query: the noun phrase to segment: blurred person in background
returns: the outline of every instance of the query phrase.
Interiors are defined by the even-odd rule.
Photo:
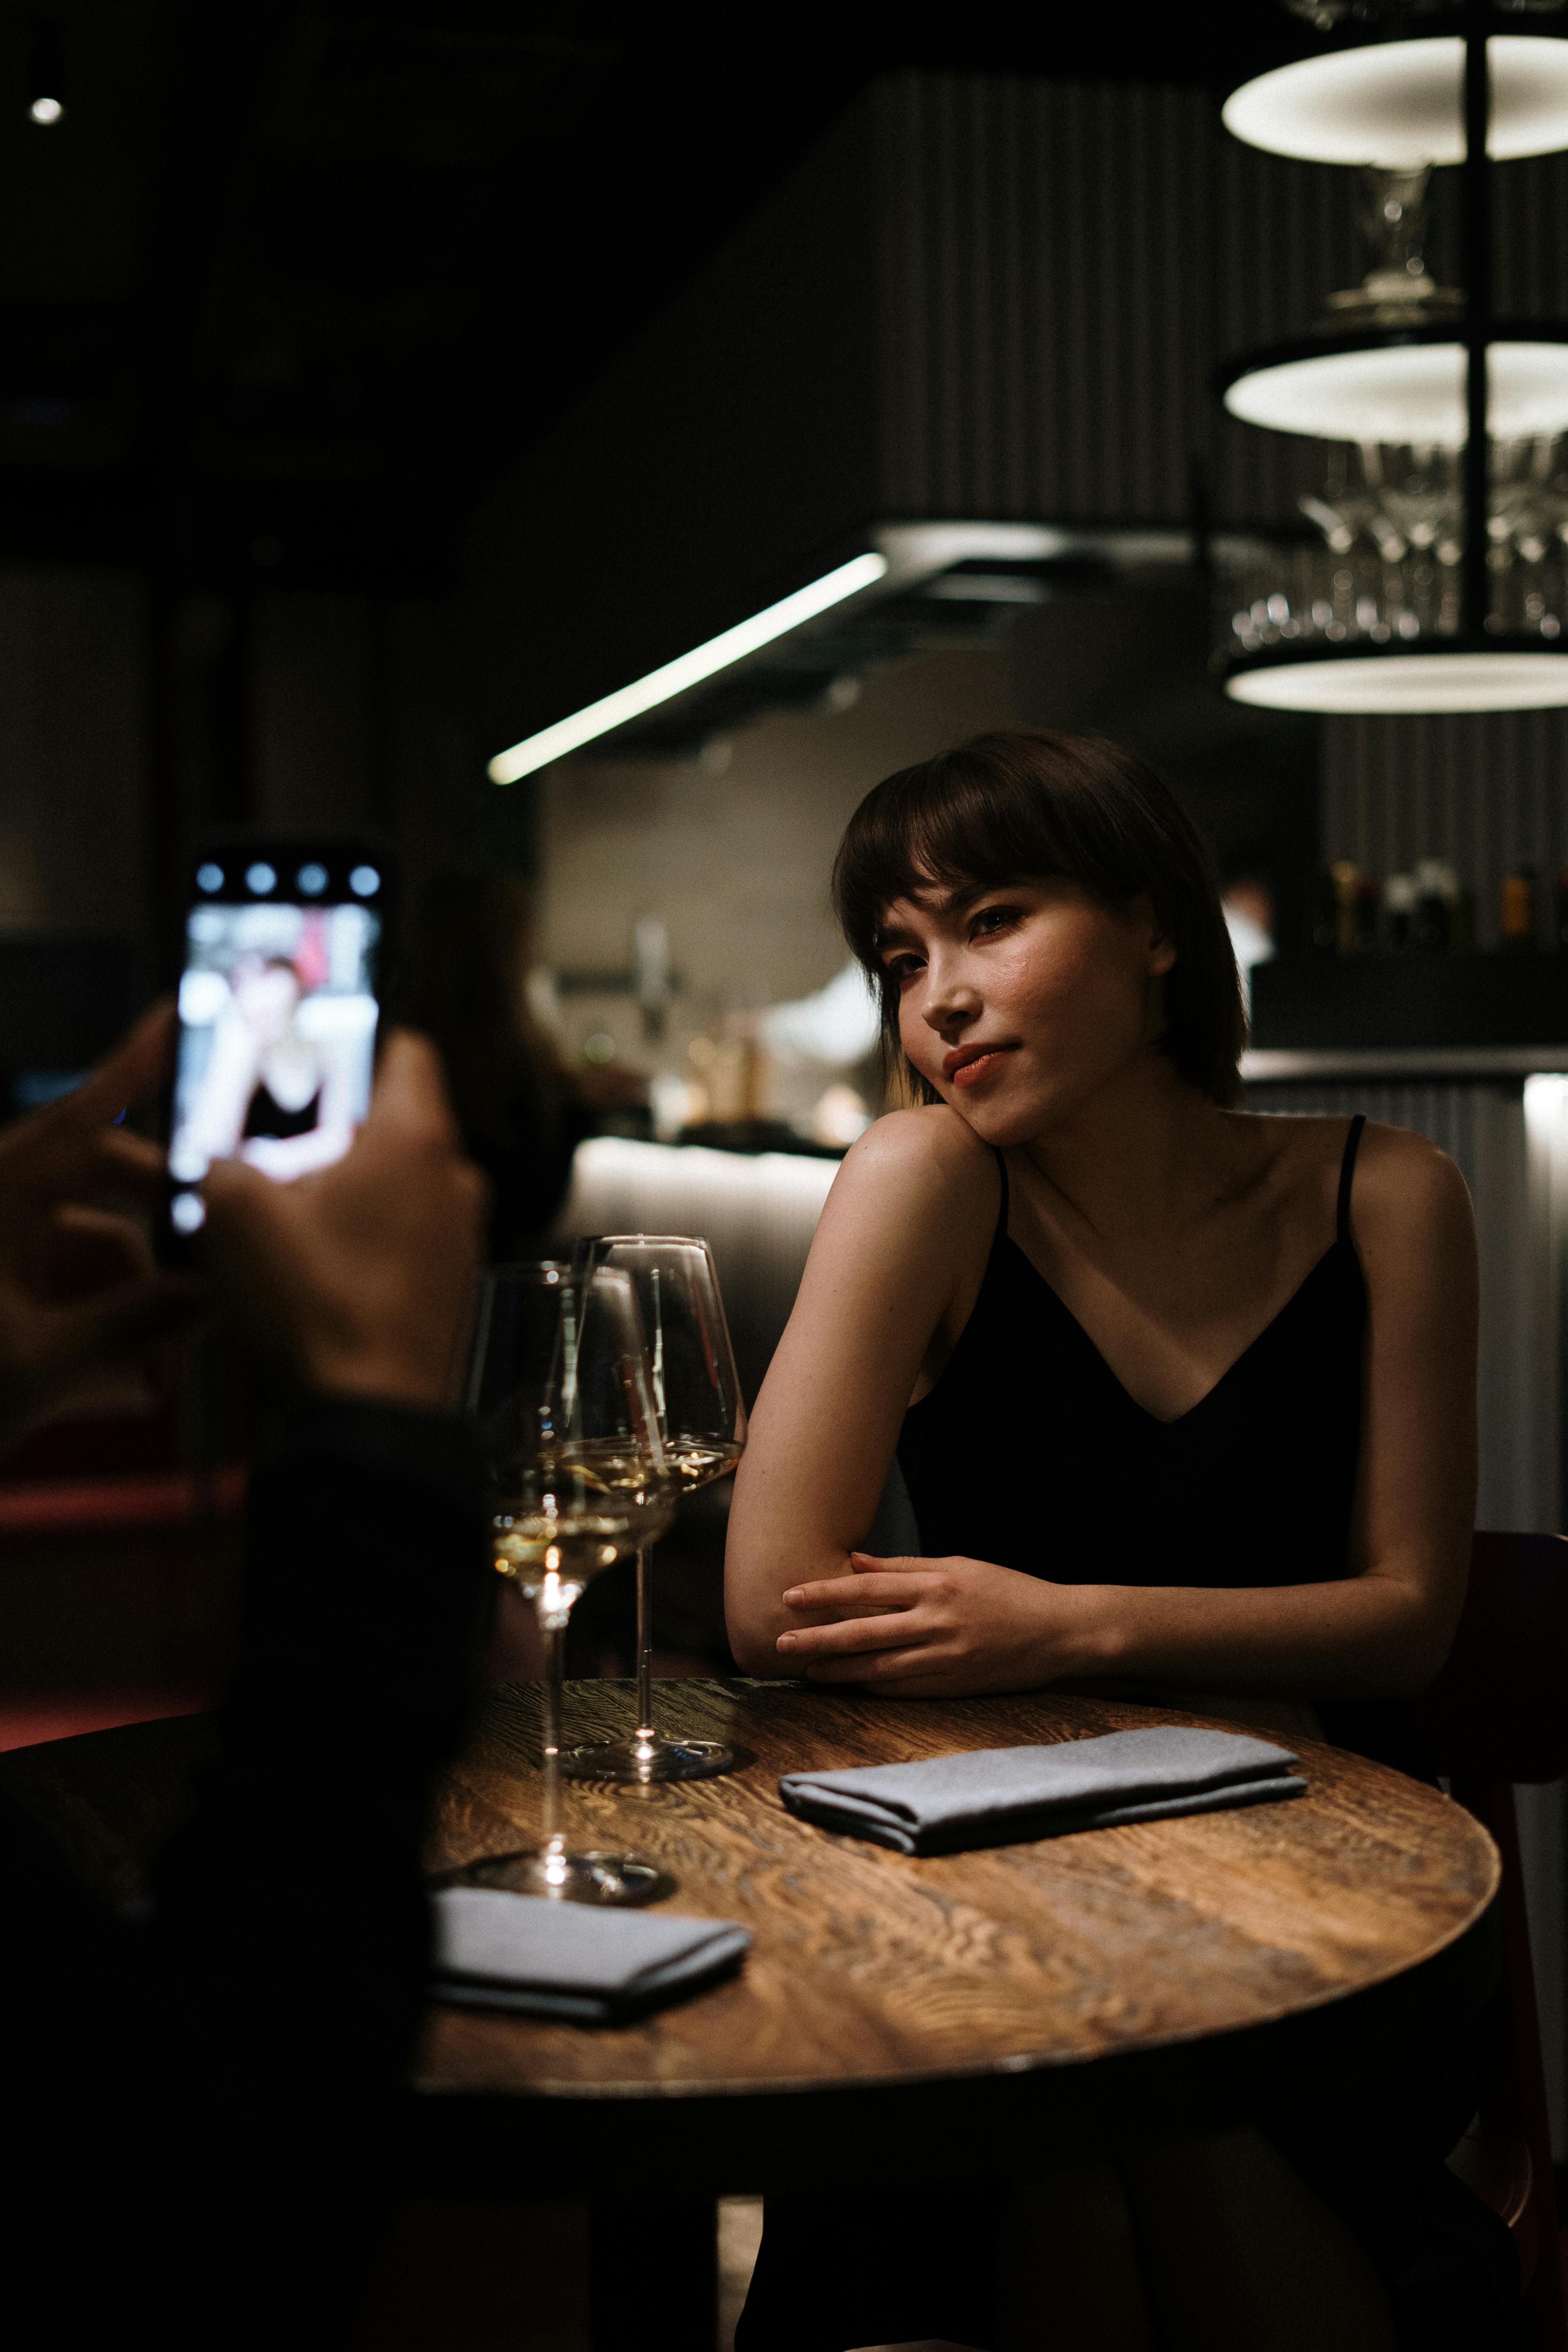
[[[1273,960],[1277,953],[1276,921],[1273,896],[1267,883],[1254,875],[1235,877],[1224,887],[1220,906],[1238,970],[1245,1007],[1250,1021],[1252,1003],[1252,971],[1258,964]]]
[[[150,1900],[117,1910],[76,1879],[38,1818],[0,1802],[0,2062],[17,2167],[0,2226],[11,2341],[73,2347],[148,2332],[163,2347],[321,2346],[343,2342],[392,2198],[397,2108],[426,1994],[429,1924],[419,1857],[432,1782],[466,1728],[489,1569],[482,1508],[465,1423],[446,1409],[445,1381],[472,1299],[484,1182],[462,1156],[433,1052],[422,1039],[395,1034],[384,1055],[369,1116],[342,1162],[283,1186],[235,1159],[212,1170],[206,1240],[216,1299],[295,1399],[291,1420],[251,1486],[240,1652],[193,1817],[154,1864]],[[21,1121],[0,1139],[0,1427],[12,1438],[74,1380],[153,1344],[196,1310],[195,1286],[155,1269],[131,1201],[161,1197],[163,1155],[119,1124],[125,1107],[157,1089],[170,1061],[171,1020],[155,1014],[74,1095]]]
[[[432,877],[416,911],[402,987],[404,1016],[432,1040],[441,1058],[452,1106],[468,1153],[489,1181],[490,1206],[484,1255],[493,1264],[552,1255],[563,1246],[552,1234],[568,1195],[574,1150],[594,1129],[602,1108],[644,1097],[647,1081],[620,1064],[570,1071],[530,1001],[530,982],[538,963],[534,900],[525,883],[511,874],[451,869]],[[490,1681],[537,1677],[545,1672],[546,1643],[532,1606],[508,1584],[498,1592],[484,1673]],[[579,1612],[576,1642],[588,1640],[589,1615]],[[610,1601],[607,1591],[596,1603],[601,1616]]]
[[[495,1263],[549,1255],[551,1231],[568,1194],[574,1152],[605,1108],[645,1099],[647,1085],[642,1075],[619,1064],[569,1070],[530,1003],[529,979],[537,963],[535,907],[526,885],[511,875],[450,871],[435,877],[427,887],[413,934],[404,992],[405,1017],[433,1040],[441,1056],[451,1100],[468,1152],[489,1180],[492,1198],[487,1256]]]

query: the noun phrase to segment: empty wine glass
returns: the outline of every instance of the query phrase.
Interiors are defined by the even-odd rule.
[[[494,1565],[531,1600],[550,1642],[543,1743],[543,1841],[508,1884],[521,1891],[605,1906],[642,1902],[657,1890],[661,1874],[632,1854],[569,1851],[563,1826],[561,1714],[564,1632],[573,1607],[588,1582],[629,1552],[639,1551],[669,1524],[673,1508],[634,1286],[625,1272],[547,1262],[494,1268],[482,1276],[467,1389],[487,1478]]]
[[[690,1493],[733,1470],[745,1443],[746,1418],[716,1271],[707,1243],[689,1237],[633,1234],[595,1237],[577,1244],[577,1263],[627,1276],[635,1286],[648,1350],[650,1388],[663,1446],[666,1476],[676,1492]],[[733,1751],[719,1741],[663,1737],[652,1723],[651,1531],[637,1547],[637,1720],[629,1738],[576,1748],[564,1759],[568,1774],[642,1784],[715,1776],[733,1768]]]

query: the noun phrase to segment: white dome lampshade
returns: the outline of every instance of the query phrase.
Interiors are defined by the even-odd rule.
[[[1238,670],[1226,679],[1226,692],[1232,699],[1257,707],[1331,715],[1410,715],[1568,707],[1568,653],[1499,651],[1390,652],[1365,656],[1321,656]]]
[[[1225,388],[1224,405],[1237,419],[1258,427],[1341,442],[1458,447],[1465,442],[1467,354],[1463,342],[1447,340],[1321,352],[1247,369]],[[1524,439],[1568,433],[1568,342],[1506,341],[1489,344],[1488,407],[1490,433],[1498,439]]]
[[[1238,140],[1271,152],[1312,162],[1401,169],[1459,163],[1464,158],[1463,103],[1464,41],[1453,36],[1365,45],[1300,61],[1262,75],[1234,91],[1221,112],[1226,126]],[[1514,160],[1568,148],[1568,39],[1535,35],[1491,35],[1487,45],[1493,103],[1487,152],[1496,161]]]

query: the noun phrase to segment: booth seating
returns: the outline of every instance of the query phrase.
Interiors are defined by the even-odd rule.
[[[0,1483],[0,1749],[205,1708],[216,1698],[232,1653],[237,1601],[246,1468],[233,1465],[206,1475],[171,1471]]]

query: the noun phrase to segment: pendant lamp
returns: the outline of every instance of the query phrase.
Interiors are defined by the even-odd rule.
[[[1373,264],[1361,287],[1331,298],[1318,333],[1226,362],[1215,382],[1226,411],[1247,425],[1307,436],[1325,444],[1323,490],[1300,501],[1315,539],[1230,542],[1222,586],[1215,658],[1229,696],[1245,702],[1318,712],[1408,712],[1568,706],[1568,471],[1558,445],[1568,430],[1568,322],[1500,320],[1492,310],[1492,171],[1496,162],[1568,149],[1568,38],[1518,32],[1521,9],[1468,0],[1447,13],[1452,29],[1416,39],[1365,40],[1264,75],[1234,92],[1222,112],[1233,135],[1271,152],[1362,169]],[[1440,287],[1426,268],[1425,204],[1432,169],[1458,165],[1464,287]],[[1321,0],[1296,10],[1321,23],[1352,12]]]

